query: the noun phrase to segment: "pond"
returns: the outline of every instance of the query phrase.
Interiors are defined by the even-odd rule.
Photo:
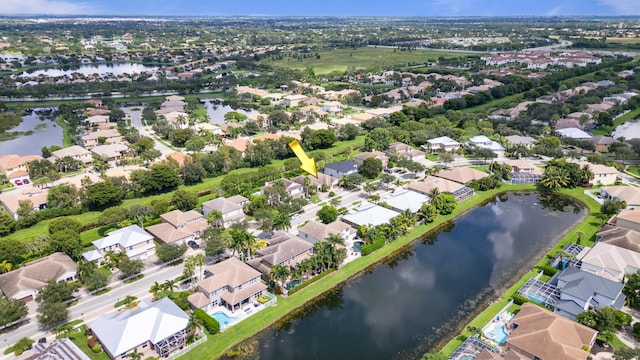
[[[102,76],[106,74],[112,74],[116,76],[126,74],[141,73],[146,71],[157,70],[158,66],[149,66],[137,63],[101,63],[99,64],[85,64],[78,66],[67,66],[28,70],[20,74],[19,76],[31,77],[36,76],[43,75],[51,77],[56,77],[68,75],[75,73],[79,73],[85,75],[85,76],[96,73]]]
[[[243,343],[244,348],[254,351],[252,358],[271,359],[417,359],[443,341],[448,339],[470,320],[469,316],[484,309],[490,301],[519,278],[571,228],[587,215],[583,206],[571,199],[554,194],[532,192],[504,193],[483,206],[478,206],[435,233],[427,235],[408,246],[396,256],[336,288],[319,300],[309,304],[294,317],[262,332]]]
[[[55,119],[57,108],[37,108],[22,117],[22,122],[17,126],[9,130],[8,133],[14,133],[18,132],[23,134],[9,140],[0,141],[0,155],[12,154],[23,155],[40,155],[42,146],[63,145],[63,129],[55,123]]]
[[[229,112],[234,111],[244,114],[248,116],[252,115],[259,114],[259,111],[253,109],[245,108],[241,108],[235,109],[230,106],[225,104],[222,99],[202,99],[201,101],[206,110],[208,115],[210,119],[210,123],[215,124],[220,124],[224,123],[224,115]]]
[[[623,137],[628,140],[633,139],[640,139],[640,120],[633,121],[628,121],[616,127],[611,135],[615,138]]]

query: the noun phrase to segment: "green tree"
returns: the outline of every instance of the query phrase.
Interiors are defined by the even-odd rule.
[[[627,302],[629,306],[636,309],[640,309],[640,271],[633,274],[627,275],[627,281],[622,291],[626,298]]]
[[[18,201],[18,208],[16,212],[18,219],[17,224],[22,228],[30,227],[38,222],[38,219],[36,211],[31,200],[26,199]]]
[[[88,186],[86,190],[85,201],[90,210],[101,210],[119,204],[125,198],[125,193],[123,189],[115,185],[113,181],[109,177],[107,180]]]
[[[289,276],[290,276],[291,272],[288,266],[278,264],[273,266],[272,266],[270,270],[269,271],[269,278],[273,281],[277,283],[282,287]]]
[[[49,244],[50,248],[53,252],[63,252],[68,255],[74,259],[79,259],[81,255],[82,249],[80,234],[75,230],[71,228],[67,228],[53,233],[50,236],[50,240]]]
[[[64,282],[49,281],[40,291],[36,297],[35,300],[40,303],[65,303],[70,300],[74,298],[74,294],[78,289],[78,285],[70,283]]]
[[[122,259],[118,265],[118,269],[122,272],[121,278],[128,278],[140,274],[144,267],[144,263],[140,260],[132,259],[126,257]]]
[[[181,211],[188,211],[193,209],[197,206],[198,202],[198,197],[196,193],[180,189],[174,192],[171,199],[171,204]]]
[[[136,219],[141,228],[144,229],[144,222],[147,216],[148,216],[152,213],[152,209],[149,206],[141,204],[132,204],[128,211],[128,218]]]
[[[388,149],[391,142],[391,137],[387,129],[383,128],[375,128],[366,135],[365,139],[365,143],[364,147],[366,151],[378,150],[379,151],[384,151]]]
[[[173,190],[180,185],[181,181],[175,170],[167,165],[157,164],[152,166],[149,176],[141,185],[145,193],[161,193]]]
[[[550,190],[556,190],[565,187],[569,184],[569,177],[566,171],[562,169],[555,167],[547,167],[539,183],[544,187]]]
[[[349,175],[343,176],[340,180],[342,186],[346,188],[348,190],[352,190],[356,189],[359,185],[363,183],[365,180],[363,176],[359,174],[351,174]]]
[[[128,218],[129,212],[126,208],[119,206],[115,206],[106,209],[102,212],[98,218],[97,222],[101,225],[114,225],[120,223]]]
[[[28,310],[25,303],[20,300],[9,298],[0,298],[0,328],[19,320],[28,314]]]
[[[338,210],[334,207],[330,205],[326,205],[321,208],[317,213],[317,215],[322,223],[327,224],[328,224],[336,220],[339,214],[338,215]]]
[[[77,206],[79,205],[79,192],[75,185],[71,184],[61,184],[56,186],[50,187],[47,197],[47,208],[65,208]]]
[[[601,205],[600,212],[608,217],[610,217],[616,214],[621,210],[626,208],[626,206],[627,206],[625,201],[619,200],[605,199],[605,200]]]
[[[102,272],[98,271],[94,271],[83,277],[83,282],[86,286],[88,291],[94,291],[106,287],[108,284],[108,280],[109,276]]]
[[[448,215],[452,213],[455,208],[458,204],[458,203],[454,195],[449,193],[443,193],[439,195],[440,200],[438,204],[434,205],[440,214],[444,215]]]
[[[377,177],[382,171],[382,160],[375,158],[372,157],[365,159],[358,169],[358,172],[368,179],[373,179]]]
[[[204,149],[205,145],[205,141],[202,137],[196,136],[192,136],[189,140],[185,142],[185,149],[190,152],[195,153],[197,153]]]
[[[15,219],[6,211],[2,209],[0,209],[0,236],[5,236],[11,233],[15,230],[17,223]]]
[[[360,132],[359,128],[355,125],[351,124],[347,124],[339,128],[338,133],[339,138],[344,141],[351,140],[355,139]]]
[[[187,249],[186,245],[182,244],[164,244],[156,246],[156,255],[162,262],[167,263],[177,259],[181,257],[185,253]]]
[[[25,337],[24,337],[19,340],[11,347],[14,351],[16,355],[20,355],[25,351],[32,349],[32,346],[35,341],[29,338]]]
[[[425,223],[430,223],[434,221],[438,214],[438,211],[435,206],[434,206],[430,204],[423,204],[417,214],[419,219]]]
[[[202,181],[206,175],[206,171],[202,165],[198,163],[189,162],[184,165],[181,170],[181,174],[183,178],[185,185],[193,185],[202,182]]]
[[[72,218],[68,217],[61,217],[53,219],[49,222],[48,229],[49,234],[53,234],[57,232],[67,230],[71,230],[74,232],[79,233],[82,226],[80,222]]]

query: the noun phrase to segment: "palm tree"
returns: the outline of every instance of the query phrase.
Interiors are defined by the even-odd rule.
[[[115,268],[119,265],[122,260],[124,254],[117,252],[112,251],[114,250],[110,250],[105,253],[104,258],[105,264],[111,268]]]
[[[273,225],[272,225],[274,230],[285,230],[285,231],[291,228],[291,216],[287,214],[279,212],[273,217]]]
[[[215,227],[219,228],[223,227],[223,216],[221,211],[217,210],[212,210],[208,216],[207,215],[207,220],[209,224]]]
[[[127,357],[131,358],[133,360],[141,360],[143,356],[143,354],[138,352],[136,347],[134,350],[134,352],[127,354]]]
[[[164,286],[156,281],[151,287],[149,291],[153,295],[154,299],[156,299],[157,301],[159,293],[163,291],[164,290]]]
[[[172,279],[169,280],[167,280],[163,283],[163,287],[165,291],[166,290],[170,292],[172,295],[177,288],[177,284],[176,280]]]
[[[80,260],[77,265],[77,273],[81,280],[82,279],[93,272],[97,267],[95,263],[91,261],[81,260]]]
[[[191,279],[195,273],[195,269],[196,265],[195,260],[193,256],[190,256],[185,259],[184,263],[183,274],[183,278],[186,279]]]
[[[204,323],[202,319],[198,317],[192,312],[190,316],[189,317],[189,321],[187,325],[187,330],[189,334],[188,337],[192,337],[198,330],[202,330],[204,326]]]
[[[331,244],[335,247],[337,244],[344,245],[345,245],[345,242],[343,238],[338,234],[330,234],[325,240]]]
[[[199,267],[199,275],[198,277],[201,281],[202,277],[202,268],[206,263],[206,257],[204,253],[200,252],[193,256],[195,265]]]
[[[585,164],[581,169],[581,181],[583,184],[587,184],[591,180],[595,178],[595,175],[591,168],[588,164]]]
[[[11,271],[12,267],[12,264],[7,261],[8,260],[3,260],[1,264],[0,262],[0,273],[8,272]]]
[[[541,185],[551,190],[555,190],[567,186],[569,179],[567,172],[562,169],[559,169],[555,167],[551,167],[546,169],[542,178],[540,182]]]
[[[282,287],[284,286],[284,282],[288,278],[290,274],[290,270],[288,266],[278,264],[273,266],[272,267],[269,271],[269,278],[277,283]]]
[[[442,198],[440,190],[437,188],[435,187],[429,191],[430,203],[435,206],[437,206],[441,204],[442,202]]]

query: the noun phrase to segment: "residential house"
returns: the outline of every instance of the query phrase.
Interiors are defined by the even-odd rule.
[[[613,245],[640,253],[640,232],[620,226],[615,226],[615,220],[605,225],[596,234],[596,241]],[[623,210],[623,212],[628,212],[631,210]]]
[[[57,252],[39,259],[29,262],[14,270],[0,275],[0,290],[5,297],[21,300],[27,302],[33,300],[41,289],[46,286],[49,281],[62,282],[69,282],[77,279],[77,267],[75,262],[67,255],[61,252]]]
[[[130,310],[118,311],[100,316],[89,325],[91,331],[111,359],[126,359],[128,354],[135,352],[142,352],[149,349],[155,352],[158,358],[163,358],[180,349],[185,347],[188,334],[187,328],[190,317],[166,296],[157,301],[153,302],[146,300],[141,300],[137,307]]]
[[[5,175],[10,182],[16,184],[16,181],[29,180],[29,174],[27,166],[27,163],[31,161],[42,160],[43,158],[38,155],[31,155],[21,156],[13,154],[6,155],[0,156],[0,174]]]
[[[229,198],[219,197],[213,200],[207,201],[202,204],[202,211],[206,219],[212,211],[219,211],[222,215],[222,224],[224,227],[228,227],[235,223],[241,222],[245,220],[246,216],[243,210],[243,205],[249,200],[239,195],[235,195],[240,198],[233,199]]]
[[[640,233],[640,209],[623,209],[612,219],[612,223],[617,227],[632,230]]]
[[[204,308],[208,310],[217,306],[222,306],[232,312],[236,311],[246,304],[252,304],[266,291],[267,287],[261,280],[261,273],[235,257],[231,258],[207,267],[205,271],[205,278],[198,282],[198,291],[190,295],[188,299],[193,308]]]
[[[19,217],[17,212],[21,201],[30,201],[33,209],[37,211],[46,208],[47,200],[49,189],[44,189],[36,187],[32,187],[20,191],[16,191],[0,194],[0,201],[5,210],[9,212],[17,221]]]
[[[322,104],[321,110],[335,116],[341,116],[342,114],[342,105],[340,102],[334,101],[329,101],[331,102],[326,102]]]
[[[460,143],[446,136],[441,136],[443,137],[438,137],[433,139],[427,140],[427,144],[423,145],[422,144],[422,148],[430,152],[453,152],[457,151],[460,147]]]
[[[256,257],[247,261],[247,264],[262,273],[265,278],[268,278],[270,269],[275,265],[289,266],[294,267],[301,261],[310,257],[313,255],[313,244],[308,241],[302,239],[287,232],[281,231],[276,231],[268,241],[268,246],[262,249],[256,251]]]
[[[489,176],[489,174],[472,168],[466,167],[459,167],[448,170],[444,170],[437,173],[436,176],[442,178],[457,182],[461,184],[467,184],[472,181],[481,179]]]
[[[208,223],[201,213],[193,210],[185,212],[177,209],[161,215],[162,223],[147,227],[146,231],[153,235],[159,242],[166,244],[186,244],[190,241],[194,241],[200,238],[205,229],[209,227]]]
[[[284,97],[282,100],[283,105],[289,107],[297,107],[303,100],[307,98],[307,96],[298,94],[293,94],[295,95],[289,95]]]
[[[559,290],[559,299],[555,301],[552,305],[554,312],[575,321],[576,316],[581,313],[588,310],[596,310],[607,306],[619,310],[625,303],[625,296],[622,292],[624,284],[601,277],[574,267],[569,267],[561,273],[555,275],[549,282]]]
[[[92,163],[93,159],[90,151],[85,149],[82,146],[74,145],[69,147],[57,150],[52,152],[49,158],[50,161],[55,162],[55,160],[64,158],[65,157],[70,157],[76,160],[81,161],[85,164]]]
[[[582,128],[582,124],[580,123],[580,119],[576,118],[563,118],[556,121],[554,128],[560,134],[562,135],[559,136],[566,136],[559,130],[564,130],[566,131],[570,129],[574,129],[578,130]],[[569,131],[573,131],[575,130],[571,130]]]
[[[640,206],[640,189],[632,186],[605,186],[600,189],[600,195],[602,198],[620,201],[621,200],[625,201],[628,208],[631,208]]]
[[[130,150],[127,145],[117,143],[112,144],[104,145],[99,145],[92,148],[91,151],[93,154],[101,158],[113,166],[117,165],[120,161]]]
[[[105,115],[94,115],[85,119],[84,121],[90,126],[98,125],[103,124],[108,124],[109,122],[109,116]]]
[[[267,196],[268,200],[271,205],[280,203],[282,200],[280,197],[282,192],[276,191],[278,186],[279,187],[284,190],[285,196],[287,196],[294,199],[299,198],[304,196],[304,190],[303,185],[285,178],[281,178],[274,181],[265,183],[265,186],[262,187],[258,193],[258,194]]]
[[[344,176],[354,174],[358,172],[358,167],[357,163],[353,160],[344,160],[346,161],[336,162],[330,163],[325,165],[323,172],[328,175],[338,179],[340,179]]]
[[[469,141],[469,145],[476,148],[481,148],[488,149],[499,155],[499,156],[504,153],[505,149],[503,146],[496,142],[483,135],[482,135],[472,137]]]
[[[474,190],[462,184],[443,178],[428,176],[422,181],[414,181],[408,184],[408,189],[422,194],[429,195],[433,189],[437,189],[441,193],[452,193],[458,202],[465,200],[474,195]]]
[[[556,130],[559,136],[564,137],[566,137],[579,140],[589,140],[593,137],[592,136],[580,129],[571,127],[572,128],[565,128]]]
[[[406,144],[399,142],[395,142],[391,144],[386,152],[387,156],[395,155],[401,158],[405,158],[414,161],[426,158],[425,157],[425,152],[416,149]]]
[[[394,192],[380,201],[390,206],[392,210],[399,212],[409,211],[412,213],[417,213],[423,205],[429,201],[429,197],[421,193],[410,190],[399,188],[394,191]]]
[[[359,206],[357,210],[343,216],[342,221],[350,224],[356,228],[362,225],[375,226],[387,223],[393,218],[399,215],[399,213],[381,206],[371,203],[365,201]]]
[[[543,170],[530,163],[524,160],[520,159],[514,160],[507,160],[503,163],[512,167],[512,171],[509,175],[509,182],[513,184],[535,184],[539,183],[542,177]]]
[[[505,358],[511,359],[566,360],[585,360],[592,356],[588,351],[595,342],[597,331],[586,326],[567,319],[531,303],[524,303],[517,314],[511,321],[510,326],[511,330],[505,346],[506,350]]]
[[[129,259],[144,259],[151,255],[155,254],[155,245],[153,241],[154,237],[145,231],[137,225],[132,225],[110,232],[104,237],[98,240],[92,242],[94,249],[84,253],[83,256],[87,261],[101,261],[107,252],[124,253]]]
[[[382,152],[378,151],[373,151],[369,152],[365,152],[355,155],[353,159],[358,166],[361,166],[366,159],[370,158],[374,158],[379,159],[382,163],[382,169],[386,169],[388,161],[388,158],[386,154]]]
[[[608,152],[609,150],[609,146],[616,142],[616,141],[613,137],[605,136],[595,136],[590,139],[590,140],[595,146],[596,147],[595,151],[598,152]]]
[[[300,175],[290,180],[304,186],[308,178],[309,186],[315,188],[316,190],[325,185],[329,189],[333,189],[337,187],[339,183],[339,179],[325,174],[321,172],[318,172],[316,177],[305,175]],[[304,191],[308,191],[305,188]]]
[[[537,140],[528,136],[512,135],[510,136],[506,136],[505,139],[510,144],[516,146],[523,146],[528,149],[530,149],[536,144]]]
[[[587,162],[583,162],[579,164],[581,167],[588,166],[594,174],[594,178],[591,182],[595,185],[612,185],[615,183],[618,176],[618,171],[615,167],[598,164],[594,164]]]
[[[375,117],[376,117],[376,115],[368,113],[359,113],[351,115],[351,120],[352,120],[358,123],[362,123],[367,121]]]
[[[81,145],[85,148],[89,150],[96,146],[101,145],[121,143],[123,138],[117,130],[98,130],[100,131],[91,132],[81,137]]]
[[[92,360],[83,351],[68,338],[60,338],[62,339],[57,339],[48,344],[40,342],[33,344],[32,351],[33,355],[29,356],[24,360]]]
[[[353,240],[356,234],[355,230],[349,225],[339,220],[326,224],[321,223],[314,220],[309,220],[306,224],[298,229],[298,236],[303,239],[313,244],[325,240],[332,235],[338,235],[345,241]]]
[[[622,282],[626,274],[635,274],[640,268],[640,253],[608,243],[598,242],[591,248],[578,256],[578,260],[582,262],[581,269],[592,273],[604,278],[618,282]]]

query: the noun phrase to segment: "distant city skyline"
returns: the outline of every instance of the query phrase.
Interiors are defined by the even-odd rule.
[[[186,1],[163,0],[0,0],[0,15],[69,15],[136,16],[140,15],[153,16],[515,16],[519,15],[540,16],[569,16],[573,15],[594,16],[640,15],[640,0],[538,0],[534,2],[529,1],[483,0],[407,0],[400,2],[373,0],[364,1],[358,0],[327,0],[316,2],[285,0],[260,1],[254,0],[231,1],[192,0]]]

